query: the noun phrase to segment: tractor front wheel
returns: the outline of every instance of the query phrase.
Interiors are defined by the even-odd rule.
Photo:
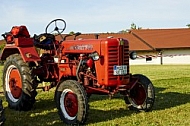
[[[140,74],[137,74],[133,75],[134,77],[139,79],[135,86],[130,90],[130,92],[129,96],[125,96],[124,98],[125,102],[128,106],[130,110],[145,111],[150,111],[152,109],[155,99],[155,92],[154,87],[152,83],[146,76]]]
[[[67,124],[84,124],[86,120],[88,111],[88,104],[87,97],[86,93],[84,89],[80,84],[79,82],[72,80],[67,80],[62,82],[57,86],[55,94],[55,99],[58,111],[59,117],[60,115],[61,120]]]
[[[35,81],[31,75],[31,71],[29,66],[28,63],[25,63],[20,55],[21,54],[12,54],[14,55],[10,55],[6,60],[4,64],[3,77],[3,87],[6,99],[8,103],[9,108],[21,111],[22,110],[26,111],[31,109],[32,108],[35,101],[35,97],[37,93],[34,87],[35,83]]]

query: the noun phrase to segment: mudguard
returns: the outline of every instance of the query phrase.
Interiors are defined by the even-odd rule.
[[[27,38],[23,39],[17,39],[16,38],[15,43],[11,44],[6,44],[5,48],[2,51],[2,53],[0,57],[1,60],[6,60],[7,57],[13,54],[17,53],[21,54],[22,57],[24,62],[36,61],[40,61],[41,60],[34,46],[33,47],[33,43],[31,39],[26,39]]]

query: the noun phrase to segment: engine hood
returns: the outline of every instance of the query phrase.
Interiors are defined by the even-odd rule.
[[[66,54],[69,53],[69,54],[73,53],[77,54],[75,53],[91,53],[95,51],[96,51],[100,54],[101,54],[100,49],[101,44],[99,44],[103,41],[106,41],[106,39],[89,39],[87,40],[67,40],[62,42],[62,53]]]

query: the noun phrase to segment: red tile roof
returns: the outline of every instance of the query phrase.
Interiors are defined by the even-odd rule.
[[[174,48],[190,48],[190,29],[188,28],[183,28],[179,29],[148,29],[132,30],[128,32],[130,33],[99,33],[99,38],[106,38],[110,36],[112,36],[116,38],[124,38],[128,40],[129,42],[129,49],[132,50],[139,50],[137,51],[144,50],[156,50]],[[95,34],[82,34],[78,36],[77,39],[81,38],[84,39],[93,39],[95,38]],[[73,37],[74,36],[66,38],[69,40],[75,38]],[[59,37],[58,37],[59,39],[61,38]]]
[[[129,49],[132,50],[152,50],[152,48],[151,48],[145,44],[141,42],[142,41],[136,38],[136,37],[131,34],[127,33],[100,33],[97,35],[99,35],[98,37],[99,39],[104,38],[111,37],[111,36],[115,38],[124,38],[128,40],[129,42]],[[95,39],[95,34],[82,34],[80,35],[75,39]],[[69,40],[74,39],[74,36],[70,36],[65,40]],[[57,36],[57,39],[60,40],[61,40],[60,36]],[[64,33],[63,36],[65,36]]]
[[[123,38],[128,40],[129,44],[129,49],[132,50],[152,50],[152,48],[151,48],[145,44],[144,43],[143,44],[141,40],[136,38],[134,35],[127,33],[107,33],[109,34],[103,33],[105,34],[101,34],[100,33],[99,38],[106,38],[110,36],[113,36],[115,38]]]
[[[132,30],[131,33],[132,34],[142,39],[147,43],[156,49],[173,48],[185,48],[190,47],[190,30],[189,28],[186,28],[182,29],[150,29],[136,30]]]

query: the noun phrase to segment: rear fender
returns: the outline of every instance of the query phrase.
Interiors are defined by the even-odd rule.
[[[31,47],[25,47],[9,46],[5,46],[5,47],[2,51],[2,53],[0,59],[2,60],[6,60],[7,57],[13,54],[17,54],[15,53],[21,54],[23,61],[26,62],[35,61],[33,62],[37,61],[41,61],[41,60],[36,50],[33,46]]]

